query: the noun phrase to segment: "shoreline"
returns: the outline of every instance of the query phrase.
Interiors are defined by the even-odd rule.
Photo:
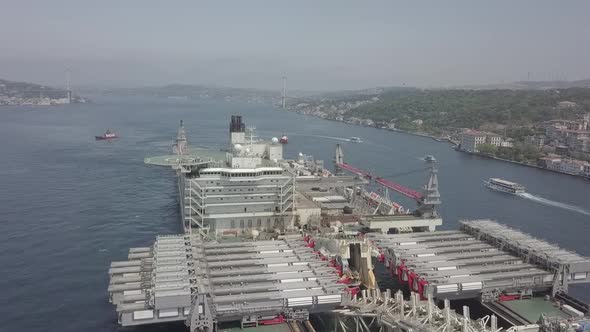
[[[429,138],[440,143],[447,143],[453,146],[453,150],[467,154],[485,158],[514,164],[534,168],[559,174],[566,175],[590,181],[590,177],[587,177],[581,174],[572,174],[549,169],[538,165],[492,156],[480,153],[470,152],[458,149],[459,144],[449,138],[444,138],[424,133],[413,132],[395,128],[385,128],[360,124],[333,119],[324,118],[316,116],[292,111],[288,111],[295,113],[315,118],[331,121],[343,123],[351,125],[383,130],[401,133],[420,137]]]
[[[437,142],[442,143],[448,143],[454,146],[458,146],[458,143],[450,139],[451,138],[440,137],[425,133],[414,132],[401,129],[393,128],[386,128],[355,123],[333,119],[328,118],[324,118],[317,116],[311,115],[293,111],[287,111],[294,113],[314,118],[330,121],[342,123],[357,126],[375,129],[396,132],[416,136],[425,138],[429,138]]]
[[[523,166],[534,168],[559,174],[566,175],[586,180],[590,180],[590,178],[583,175],[574,174],[562,172],[546,168],[538,165],[502,158],[480,153],[470,152],[454,148],[456,151],[470,155],[476,156],[499,161],[506,162],[518,165]]]

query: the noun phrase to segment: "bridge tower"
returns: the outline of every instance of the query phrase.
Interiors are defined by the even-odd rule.
[[[71,74],[69,67],[66,70],[66,91],[68,102],[68,104],[71,104],[72,100],[72,95],[70,78]]]
[[[284,109],[286,108],[286,104],[287,84],[287,78],[288,77],[284,76],[282,78],[282,90],[281,101],[282,109]]]

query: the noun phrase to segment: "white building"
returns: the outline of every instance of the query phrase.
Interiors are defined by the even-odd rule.
[[[486,133],[486,143],[489,144],[496,146],[501,146],[502,142],[502,137],[499,135],[490,133]]]
[[[583,175],[589,178],[590,178],[590,163],[586,163],[585,165],[584,163],[583,170]]]
[[[461,149],[468,152],[479,152],[477,146],[481,144],[490,144],[496,146],[502,146],[502,137],[496,134],[470,130],[465,132],[461,136]]]
[[[480,132],[476,131],[467,131],[462,134],[461,139],[461,149],[468,152],[478,152],[477,146],[486,142],[486,137],[485,133]]]
[[[546,168],[552,170],[556,171],[560,171],[561,163],[561,159],[559,158],[542,158],[544,159]]]
[[[566,159],[562,159],[560,164],[559,171],[564,173],[578,175],[583,174],[585,162],[578,160]]]

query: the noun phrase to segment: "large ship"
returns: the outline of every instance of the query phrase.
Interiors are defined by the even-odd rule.
[[[525,193],[525,187],[517,183],[505,180],[498,178],[491,178],[485,182],[484,180],[484,185],[489,188],[498,191],[513,194],[520,194]]]
[[[443,223],[436,209],[441,203],[435,162],[430,162],[430,176],[422,191],[414,190],[346,163],[341,146],[337,145],[333,173],[326,171],[321,161],[301,153],[293,160],[284,159],[278,138],[267,141],[255,139],[254,128],[247,129],[240,116],[233,116],[229,128],[229,146],[226,152],[189,148],[182,121],[171,155],[145,159],[145,163],[171,167],[177,171],[183,224],[186,232],[178,235],[160,235],[150,247],[130,248],[127,261],[113,262],[110,270],[109,299],[116,307],[119,325],[127,326],[185,321],[191,332],[211,332],[228,322],[239,323],[242,328],[284,323],[291,330],[314,331],[309,322],[310,314],[329,313],[332,321],[344,331],[378,329],[402,331],[433,331],[500,332],[497,317],[492,315],[476,320],[470,318],[469,307],[464,306],[462,316],[451,309],[449,300],[477,300],[510,324],[523,326],[508,331],[571,331],[590,319],[580,317],[590,312],[590,306],[566,295],[570,284],[590,283],[590,259],[565,250],[490,220],[461,221],[459,230],[435,231]],[[409,302],[401,292],[380,292],[373,271],[373,257],[390,272],[381,277],[397,279],[396,287],[411,291]],[[418,209],[411,211],[390,200],[389,190],[416,201]],[[324,326],[317,331],[333,330],[334,326]],[[545,301],[545,295],[560,303]]]

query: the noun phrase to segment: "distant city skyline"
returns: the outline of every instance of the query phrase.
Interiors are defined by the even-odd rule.
[[[0,15],[0,46],[0,78],[59,86],[66,86],[66,69],[70,67],[72,86],[98,86],[127,87],[163,85],[177,83],[282,90],[282,76],[288,76],[290,90],[332,90],[369,88],[379,86],[447,87],[464,85],[504,83],[529,80],[574,80],[590,78],[590,46],[586,41],[590,26],[586,16],[590,9],[590,2],[578,0],[563,2],[538,0],[479,2],[461,0],[444,2],[436,1],[413,2],[383,1],[359,2],[347,1],[295,2],[259,1],[176,1],[169,3],[133,0],[122,2],[113,1],[85,4],[73,0],[39,1],[4,0]]]

